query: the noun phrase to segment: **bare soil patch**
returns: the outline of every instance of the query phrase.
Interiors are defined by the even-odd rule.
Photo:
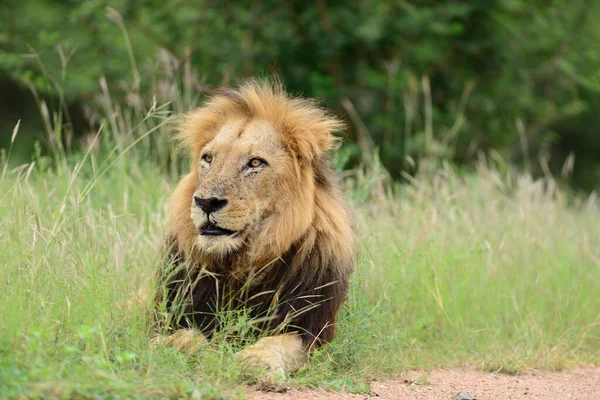
[[[325,399],[330,400],[367,399],[450,400],[459,392],[465,392],[480,400],[519,399],[538,400],[545,399],[573,399],[600,400],[600,367],[588,367],[559,372],[531,371],[525,374],[516,376],[468,370],[449,370],[413,371],[405,373],[397,380],[373,381],[370,388],[377,396],[371,396],[364,394],[346,394],[321,391],[307,391],[289,390],[284,393],[265,393],[250,389],[246,392],[250,399],[265,400],[294,399],[305,400]]]

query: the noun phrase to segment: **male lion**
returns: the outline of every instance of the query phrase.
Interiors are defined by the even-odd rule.
[[[309,100],[289,97],[279,84],[266,81],[251,81],[236,89],[217,90],[204,105],[184,117],[179,134],[182,144],[191,154],[191,172],[182,178],[169,201],[169,247],[171,262],[159,271],[159,286],[155,300],[155,310],[166,307],[166,313],[154,312],[159,323],[171,329],[170,335],[159,336],[153,343],[192,349],[222,327],[218,312],[244,309],[254,319],[256,329],[270,335],[241,351],[238,356],[244,362],[283,374],[295,371],[304,363],[311,350],[333,339],[337,311],[345,298],[354,261],[354,241],[349,210],[339,191],[325,155],[335,142],[334,132],[342,128],[341,122]]]

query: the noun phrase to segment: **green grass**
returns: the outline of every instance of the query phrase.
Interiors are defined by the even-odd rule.
[[[461,176],[449,168],[418,176],[413,182],[391,190],[376,168],[358,171],[345,180],[345,188],[355,207],[360,249],[350,296],[340,315],[337,340],[314,355],[310,365],[284,384],[291,386],[367,392],[366,379],[395,375],[407,369],[466,366],[515,374],[529,368],[556,369],[600,361],[600,209],[595,198],[581,199],[559,189],[552,179],[534,180],[497,163]],[[0,391],[6,397],[57,398],[206,397],[243,397],[242,386],[253,382],[233,360],[235,345],[216,340],[213,347],[187,357],[169,349],[149,350],[150,333],[146,314],[140,309],[128,310],[122,305],[129,293],[142,285],[151,275],[159,260],[164,218],[164,203],[177,180],[147,154],[145,140],[162,132],[163,119],[147,118],[119,138],[118,144],[84,154],[59,157],[54,165],[39,155],[34,166],[6,172],[0,183]],[[139,129],[149,134],[135,142],[133,132]]]

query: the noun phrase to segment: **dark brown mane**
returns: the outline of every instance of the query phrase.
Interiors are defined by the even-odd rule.
[[[299,257],[298,249],[303,243],[294,244],[282,258],[277,260],[260,272],[242,279],[231,275],[229,269],[217,267],[217,273],[188,267],[182,252],[178,251],[175,243],[171,240],[170,262],[172,269],[165,269],[160,277],[156,300],[157,304],[164,304],[169,315],[166,321],[163,314],[156,312],[156,320],[160,325],[175,328],[198,328],[208,339],[220,328],[219,313],[243,309],[248,311],[248,317],[267,321],[254,326],[257,334],[276,334],[290,332],[298,332],[307,346],[317,347],[332,340],[335,333],[336,314],[347,293],[349,274],[340,271],[352,271],[352,265],[333,265],[320,274],[310,273],[320,270],[323,263],[333,261],[316,245],[309,254]]]

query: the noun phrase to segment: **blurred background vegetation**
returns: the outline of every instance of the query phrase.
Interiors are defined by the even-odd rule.
[[[37,141],[39,152],[48,151],[57,140],[63,149],[79,148],[102,123],[94,109],[112,107],[103,103],[96,94],[104,92],[133,107],[148,110],[154,102],[175,101],[163,111],[182,112],[196,104],[211,87],[235,84],[241,77],[278,73],[290,91],[319,99],[349,122],[348,137],[342,151],[346,168],[377,155],[391,176],[398,179],[414,173],[425,159],[452,163],[467,168],[482,154],[497,156],[536,174],[554,173],[578,190],[592,191],[600,186],[600,2],[592,0],[393,0],[305,1],[117,0],[113,1],[3,0],[0,15],[0,148],[9,148],[14,124],[21,119],[18,141],[10,157],[21,162],[30,161]],[[58,131],[47,126],[65,120]]]

